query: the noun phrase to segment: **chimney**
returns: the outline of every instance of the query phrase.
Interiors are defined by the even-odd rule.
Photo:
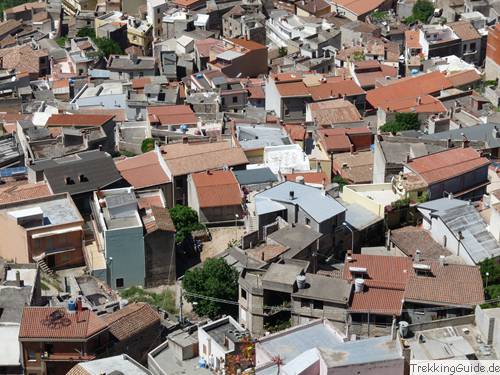
[[[350,144],[350,154],[352,155],[354,152],[354,145],[352,144]]]
[[[292,189],[289,193],[289,196],[290,200],[294,200],[295,199],[294,192]]]
[[[24,282],[25,281],[21,280],[20,276],[20,272],[18,269],[16,272],[16,286],[21,287],[25,286],[24,285]]]
[[[440,255],[439,260],[439,262],[440,266],[444,266],[445,264],[445,257],[444,255]]]
[[[393,316],[391,328],[391,338],[392,340],[396,340],[397,336],[397,325],[395,316]]]
[[[410,155],[411,154],[406,154],[406,163],[409,163],[411,158]]]
[[[448,149],[451,148],[451,140],[449,137],[446,141],[446,146]]]
[[[83,310],[83,306],[81,297],[78,297],[76,301],[76,308],[77,312],[79,312]]]
[[[415,253],[414,262],[419,263],[421,260],[421,252],[418,248]]]

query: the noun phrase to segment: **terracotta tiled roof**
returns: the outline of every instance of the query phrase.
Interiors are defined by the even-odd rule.
[[[350,271],[350,267],[361,267],[367,269],[368,279],[365,280],[366,285],[371,285],[379,287],[384,285],[388,288],[399,288],[404,289],[409,277],[409,273],[412,268],[412,262],[410,258],[404,257],[393,257],[359,254],[351,254],[352,261],[350,262],[346,260],[343,271],[343,279],[352,280],[353,278]]]
[[[404,290],[396,289],[366,287],[364,291],[360,293],[354,293],[352,299],[350,310],[352,312],[365,313],[369,312],[373,314],[384,315],[391,315],[400,316],[403,305]]]
[[[167,106],[151,106],[147,108],[148,112],[148,119],[151,124],[158,124],[162,126],[175,125],[180,125],[184,124],[188,125],[192,125],[197,123],[197,119],[195,115],[190,106],[186,105],[171,105]]]
[[[452,254],[449,251],[436,242],[427,231],[420,227],[407,226],[399,229],[392,230],[390,240],[405,254],[410,257],[414,257],[417,249],[421,251],[421,259],[425,260],[434,259],[439,259],[440,255],[448,256]]]
[[[419,31],[417,30],[406,30],[405,33],[405,43],[407,48],[411,48],[415,49],[422,48],[419,41]]]
[[[153,186],[163,185],[170,182],[170,178],[163,169],[158,158],[158,154],[154,151],[151,151],[144,154],[122,160],[116,161],[116,167],[125,180],[136,189],[140,189]]]
[[[385,108],[389,106],[392,101],[397,101],[406,98],[415,98],[420,96],[438,93],[442,90],[452,87],[452,85],[442,72],[431,72],[420,76],[404,78],[396,81],[388,85],[376,88],[367,92],[366,99],[374,108]]]
[[[96,115],[88,114],[84,115],[72,114],[53,114],[48,120],[46,124],[47,127],[53,126],[62,127],[60,126],[81,127],[95,127],[102,126],[113,119],[115,117],[112,115]]]
[[[192,178],[197,192],[199,205],[202,208],[232,206],[242,205],[242,196],[239,185],[232,171],[217,170],[197,173],[192,174]]]
[[[357,128],[326,128],[317,130],[317,133],[319,140],[326,152],[347,152],[351,151],[351,146],[355,146],[354,142],[351,140],[351,136],[366,136],[367,138],[366,142],[362,142],[365,147],[370,147],[372,137],[372,133],[368,127],[361,127]]]
[[[11,19],[3,22],[0,22],[0,35],[4,35],[13,31],[19,28],[22,24],[23,23],[19,20],[15,20]]]
[[[64,309],[55,307],[25,307],[22,316],[19,335],[20,339],[31,339],[35,338],[44,339],[85,339],[105,329],[108,325],[100,319],[95,313],[89,310],[85,310],[77,312],[71,314]],[[57,315],[61,315],[61,319],[57,319]]]
[[[247,89],[249,94],[249,98],[252,99],[265,99],[265,94],[264,90],[262,86],[248,86]]]
[[[285,252],[289,250],[289,248],[285,246],[278,244],[277,245],[263,244],[263,245],[253,248],[246,250],[247,255],[255,259],[267,262],[272,260]]]
[[[314,103],[311,103],[310,106],[312,117],[318,126],[330,125],[334,124],[350,122],[354,122],[362,120],[362,117],[354,105],[349,101],[342,99],[335,100],[331,100]]]
[[[99,107],[93,107],[89,106],[78,110],[76,113],[83,114],[92,114],[107,115],[114,116],[115,123],[116,122],[123,122],[127,121],[127,116],[126,111],[125,109],[117,108],[111,109]]]
[[[325,173],[323,172],[301,172],[303,173],[297,172],[299,173],[295,173],[285,174],[284,176],[287,181],[290,181],[295,182],[296,178],[300,176],[304,178],[304,182],[306,183],[315,184],[322,184],[326,182],[327,181],[327,177]]]
[[[166,208],[160,206],[156,206],[152,205],[147,213],[147,214],[142,217],[145,228],[147,233],[151,233],[158,230],[170,232],[176,232],[176,229],[169,212]]]
[[[403,112],[426,113],[443,113],[447,111],[446,107],[442,103],[441,101],[434,97],[429,95],[422,95],[424,96],[397,99],[390,101],[385,109],[391,112]]]
[[[163,203],[159,195],[153,195],[151,196],[143,196],[138,199],[138,203],[139,209],[149,209],[152,207],[161,207],[165,208]]]
[[[42,57],[48,57],[48,52],[42,49],[38,50],[33,50],[28,44],[0,49],[0,56],[2,59],[1,69],[15,69],[19,72],[25,72],[35,74],[39,74],[39,59]]]
[[[376,71],[356,72],[355,74],[358,81],[361,87],[375,86],[377,80],[385,79],[383,78],[387,77],[397,77],[398,72],[396,68],[381,64],[377,62],[377,65],[380,69]]]
[[[72,367],[66,375],[94,375],[85,369],[79,365],[75,365],[77,366]]]
[[[477,82],[481,80],[481,75],[474,69],[470,70],[468,70],[449,74],[447,77],[448,79],[454,87],[458,87]]]
[[[373,162],[374,156],[371,151],[365,151],[352,154],[350,153],[334,154],[332,167],[334,171],[342,176],[346,180],[354,184],[371,183],[373,178]]]
[[[326,9],[330,9],[331,5],[325,1],[323,0],[309,0],[307,1],[298,1],[296,4],[297,8],[300,8],[313,15]]]
[[[349,96],[362,95],[366,92],[357,85],[354,81],[349,79],[344,80],[340,79],[338,80],[332,80],[328,81],[324,84],[317,86],[310,87],[309,89],[312,96],[313,100],[317,101],[332,98],[342,98],[345,96]]]
[[[254,41],[241,38],[234,38],[229,40],[236,45],[243,47],[249,50],[255,50],[264,49],[268,48],[266,46],[261,44]]]
[[[184,143],[169,144],[162,147],[162,154],[169,168],[174,176],[179,176],[211,169],[218,169],[227,166],[235,166],[248,164],[248,160],[243,150],[239,147],[232,147],[230,143],[225,141],[218,142],[194,143],[182,144]]]
[[[334,5],[332,7],[335,11],[335,5],[337,4],[349,10],[356,15],[363,15],[380,7],[384,2],[384,0],[333,0]]]
[[[469,41],[482,38],[481,36],[474,26],[468,21],[462,21],[451,22],[447,23],[447,24],[459,38],[463,41]]]
[[[349,267],[359,267],[367,269],[367,273],[364,290],[360,293],[354,293],[350,311],[357,312],[370,312],[383,315],[400,315],[402,309],[404,292],[412,266],[411,259],[404,257],[394,257],[353,254],[351,263],[346,260],[343,271],[343,278],[347,280],[354,280]]]
[[[345,96],[361,95],[365,93],[355,82],[349,79],[343,79],[340,77],[329,77],[321,81],[321,75],[310,75],[298,76],[292,79],[292,75],[287,76],[279,75],[274,76],[278,91],[282,97],[307,96],[305,97],[311,96],[314,101],[329,99],[341,98]]]
[[[147,77],[141,77],[143,78],[138,78],[132,79],[132,88],[135,89],[143,89],[146,85],[151,83],[151,78]]]
[[[405,294],[405,300],[410,301],[426,302],[440,304],[463,305],[475,305],[484,302],[484,295],[482,279],[479,267],[475,266],[452,264],[442,265],[437,261],[420,262],[431,266],[431,270],[430,275],[417,275],[412,268],[411,274]]]
[[[310,93],[308,89],[301,80],[298,82],[292,82],[280,83],[276,86],[281,96],[285,97],[292,96],[310,96]]]
[[[293,141],[303,141],[305,138],[306,132],[301,124],[284,124],[284,127],[287,132],[290,136]]]
[[[475,150],[471,148],[456,148],[443,151],[411,160],[407,165],[408,168],[419,175],[425,180],[427,184],[430,184],[449,179],[490,164],[489,160],[483,157]]]
[[[47,184],[45,183],[37,183],[35,184],[17,184],[13,186],[6,184],[9,186],[0,185],[0,204],[16,202],[35,198],[44,197],[52,195]]]
[[[214,46],[218,45],[223,46],[223,41],[218,39],[210,38],[206,38],[208,39],[197,40],[194,42],[195,48],[198,52],[198,54],[202,57],[209,57],[210,55],[210,49]]]
[[[102,319],[109,327],[109,331],[114,337],[120,341],[125,340],[138,334],[152,325],[160,323],[160,318],[158,314],[149,304],[143,303],[133,303],[117,311],[102,317]]]

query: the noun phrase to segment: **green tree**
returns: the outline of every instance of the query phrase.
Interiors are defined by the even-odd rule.
[[[68,40],[69,39],[65,36],[61,37],[60,37],[56,39],[56,43],[61,47],[64,48],[66,43]]]
[[[170,213],[171,217],[176,229],[176,242],[179,244],[183,242],[186,238],[190,237],[192,231],[193,231],[205,228],[200,222],[199,224],[198,214],[188,206],[181,205],[177,205],[170,209]]]
[[[96,38],[94,41],[99,50],[99,53],[101,57],[108,57],[111,55],[119,55],[123,54],[123,51],[116,41],[110,39],[100,38]]]
[[[385,123],[380,129],[383,132],[389,132],[394,134],[401,131],[410,130],[416,130],[420,129],[420,122],[418,118],[418,114],[414,113],[396,113],[395,118]]]
[[[77,32],[76,36],[79,37],[89,37],[93,40],[97,39],[96,38],[95,30],[92,28],[88,27],[84,27]]]
[[[153,138],[148,138],[144,139],[141,145],[141,150],[144,154],[145,153],[154,149],[154,145],[155,143]]]
[[[339,190],[342,191],[344,186],[350,184],[340,175],[335,175],[332,180],[333,182],[338,184],[339,186]]]
[[[281,47],[278,49],[279,57],[283,57],[287,55],[288,53],[288,51],[286,47]]]
[[[429,19],[432,15],[434,11],[434,6],[432,2],[428,0],[417,0],[415,4],[412,9],[412,15],[413,21],[419,21],[423,23],[427,23]]]
[[[237,315],[237,306],[225,303],[218,302],[190,295],[190,293],[214,298],[228,300],[236,302],[238,298],[238,271],[229,265],[221,258],[211,258],[204,262],[202,267],[195,268],[186,272],[183,278],[182,285],[186,293],[186,300],[190,302],[195,302],[193,306],[196,313],[201,316],[207,316],[212,319],[219,317],[224,314]]]
[[[0,11],[3,15],[3,11],[6,9],[16,6],[26,3],[32,0],[1,0],[0,3]]]
[[[357,51],[353,53],[352,58],[355,61],[364,61],[365,59],[364,53],[360,51]]]

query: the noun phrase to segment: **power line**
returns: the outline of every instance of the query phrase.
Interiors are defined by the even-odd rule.
[[[235,301],[202,295],[185,291],[183,291],[183,294],[195,298],[201,299],[208,300],[213,302],[239,306],[239,302]],[[406,309],[402,309],[401,312],[428,311],[435,311],[452,310],[461,307],[444,307],[439,307],[424,308]],[[288,311],[293,312],[297,310],[290,307],[284,306],[265,306],[265,305],[261,309],[265,310]],[[482,303],[493,303],[500,302],[500,297],[495,299],[487,300]],[[385,312],[384,310],[380,309],[369,309],[369,313]]]

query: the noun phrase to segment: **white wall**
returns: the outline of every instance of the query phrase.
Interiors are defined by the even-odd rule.
[[[266,111],[274,111],[279,119],[282,117],[281,108],[281,96],[279,93],[274,80],[270,78],[266,80],[265,89],[265,107]]]

